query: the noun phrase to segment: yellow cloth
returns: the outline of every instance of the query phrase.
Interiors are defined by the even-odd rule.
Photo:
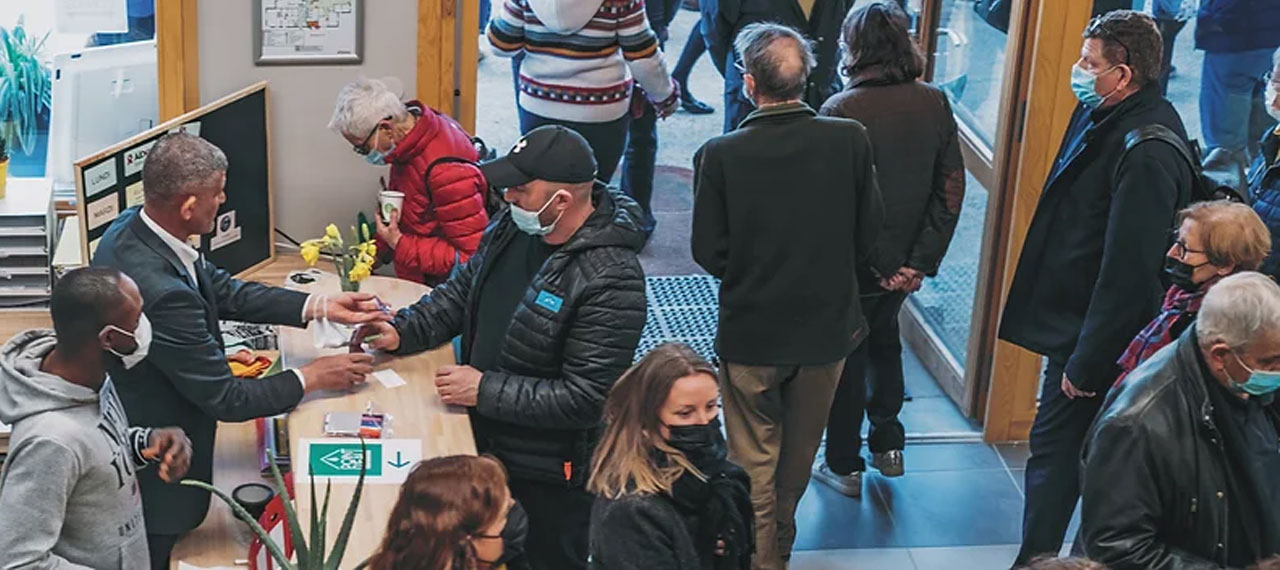
[[[229,365],[232,372],[233,376],[240,378],[255,378],[259,376],[272,365],[271,359],[259,355],[252,363],[247,365],[233,360],[229,361]]]

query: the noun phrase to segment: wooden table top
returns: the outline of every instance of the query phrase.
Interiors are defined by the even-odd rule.
[[[436,391],[433,379],[437,367],[454,363],[452,349],[449,345],[409,357],[376,356],[375,370],[393,369],[408,383],[389,389],[371,377],[366,385],[350,393],[309,394],[288,418],[291,452],[294,462],[295,492],[300,499],[295,504],[301,521],[309,521],[310,489],[301,457],[303,439],[323,438],[323,419],[328,412],[363,412],[371,401],[375,411],[392,415],[393,439],[421,439],[421,458],[475,453],[474,440],[465,410],[443,405]],[[247,526],[235,520],[227,507],[215,498],[205,522],[177,545],[172,559],[201,566],[230,565],[245,558],[252,535]],[[215,453],[214,485],[227,491],[242,483],[262,480],[258,472],[256,434],[253,422],[220,425]],[[399,491],[399,484],[365,484],[342,567],[353,567],[369,556],[379,545]],[[344,353],[345,349],[315,349],[311,329],[280,328],[279,341],[285,367],[300,367],[325,354]],[[375,275],[362,283],[361,290],[375,293],[395,310],[417,301],[429,289],[419,284]],[[354,479],[344,483],[334,478],[330,506],[327,545],[333,543],[354,488]],[[298,289],[314,292],[338,292],[337,276],[325,272],[316,282]],[[324,480],[317,478],[317,494],[322,498]]]

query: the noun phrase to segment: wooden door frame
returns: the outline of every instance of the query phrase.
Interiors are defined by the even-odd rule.
[[[1023,19],[1034,24],[1033,41],[1026,46],[1028,56],[1023,63],[1026,89],[1018,104],[1025,109],[1016,128],[1021,150],[1005,171],[1002,187],[1005,197],[993,221],[1001,230],[992,249],[993,259],[981,290],[988,301],[986,311],[980,316],[989,335],[974,349],[989,354],[987,408],[984,420],[984,439],[989,442],[1026,440],[1035,416],[1042,364],[1040,356],[995,338],[999,317],[1045,179],[1051,167],[1071,114],[1077,103],[1066,80],[1079,53],[1082,31],[1090,16],[1092,2],[1064,2],[1045,0],[1030,0],[1029,13],[1036,17]]]
[[[158,82],[159,120],[163,122],[183,114],[198,107],[200,102],[198,63],[199,62],[197,0],[155,0],[156,37],[158,60]]]

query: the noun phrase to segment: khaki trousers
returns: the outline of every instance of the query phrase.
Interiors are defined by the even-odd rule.
[[[752,567],[757,570],[784,570],[796,535],[795,510],[808,484],[815,455],[819,445],[844,363],[842,359],[825,365],[809,366],[750,366],[724,363],[720,377],[729,459],[744,469],[750,477],[752,502],[755,514],[756,548]]]

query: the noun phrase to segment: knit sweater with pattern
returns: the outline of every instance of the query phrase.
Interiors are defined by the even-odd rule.
[[[523,52],[519,81],[519,106],[526,111],[551,119],[590,123],[610,122],[623,116],[628,110],[633,87],[636,81],[655,102],[669,102],[679,94],[667,71],[656,35],[649,25],[643,0],[506,0],[491,21],[487,37],[498,55],[510,57]]]

